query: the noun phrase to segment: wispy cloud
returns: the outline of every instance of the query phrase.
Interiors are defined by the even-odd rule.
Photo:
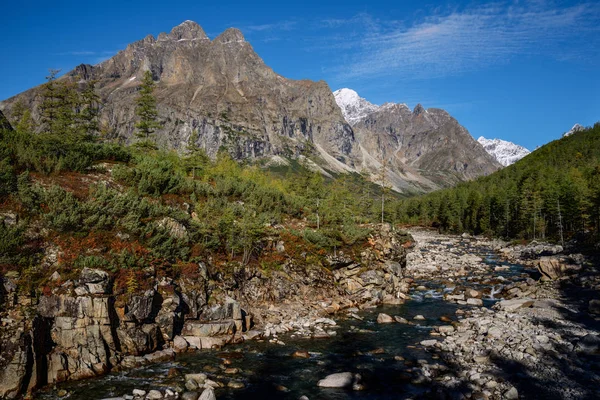
[[[409,76],[415,78],[446,76],[510,61],[514,57],[531,54],[542,54],[552,56],[557,59],[595,57],[600,53],[600,4],[586,3],[564,8],[553,8],[543,1],[523,6],[516,4],[499,3],[440,14],[435,14],[409,26],[393,21],[374,20],[364,15],[348,20],[323,20],[324,27],[337,28],[350,24],[362,24],[362,30],[354,28],[352,33],[345,35],[332,35],[316,46],[350,50],[348,59],[342,67],[333,67],[331,71],[341,79],[373,77],[385,75]]]
[[[290,31],[296,28],[298,22],[293,20],[287,20],[283,21],[279,21],[274,23],[244,26],[240,28],[243,32],[249,33],[256,32],[262,32],[285,31]]]

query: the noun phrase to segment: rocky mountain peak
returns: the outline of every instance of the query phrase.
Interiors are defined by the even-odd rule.
[[[214,39],[214,42],[223,44],[239,42],[245,42],[245,38],[240,30],[236,28],[228,28],[222,33]]]
[[[200,25],[193,21],[187,20],[172,29],[168,36],[170,38],[174,40],[185,40],[204,39],[208,39],[208,37]]]
[[[425,112],[426,111],[424,107],[423,107],[420,103],[416,105],[413,111],[413,113],[416,117],[417,116]]]
[[[380,107],[369,102],[365,99],[360,97],[356,91],[348,88],[343,88],[333,92],[336,102],[341,110],[344,117],[348,123],[352,125],[365,117],[369,114],[375,111]]]
[[[504,166],[507,166],[512,164],[529,154],[529,150],[521,146],[511,142],[499,139],[487,139],[481,135],[477,140],[489,154],[493,156],[498,162]]]

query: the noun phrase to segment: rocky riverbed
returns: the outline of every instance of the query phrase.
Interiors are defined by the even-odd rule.
[[[276,290],[289,291],[280,301],[257,301],[243,305],[233,300],[209,309],[213,323],[191,318],[185,320],[182,330],[163,349],[140,355],[120,355],[119,364],[106,377],[50,385],[36,395],[42,398],[194,399],[290,398],[350,399],[425,398],[467,398],[486,399],[539,398],[597,398],[599,337],[596,314],[600,311],[595,297],[600,284],[595,267],[584,256],[566,251],[559,246],[536,243],[525,246],[511,246],[501,241],[463,236],[448,236],[425,230],[412,230],[417,245],[405,257],[392,237],[374,239],[373,251],[364,253],[363,259],[376,259],[375,263],[356,263],[340,254],[331,259],[335,291],[331,290],[322,275],[316,276],[323,286],[312,292],[307,288],[315,278],[306,276],[294,296],[289,296],[290,287],[272,278],[266,281]]]
[[[434,397],[493,399],[539,398],[550,399],[568,399],[599,398],[600,366],[598,355],[600,348],[597,290],[600,282],[597,266],[580,254],[571,254],[558,246],[535,243],[525,246],[510,246],[500,241],[488,241],[465,237],[459,238],[445,237],[426,231],[413,232],[418,245],[408,262],[408,272],[431,282],[442,279],[447,289],[446,300],[475,306],[470,308],[457,310],[458,322],[438,327],[431,333],[436,339],[422,341],[421,345],[444,361],[445,368],[423,367],[423,374],[431,386]],[[489,267],[477,248],[492,248],[501,258],[529,267],[529,274],[505,275],[508,270],[519,271],[512,265]],[[463,254],[458,248],[471,248],[468,254]],[[477,301],[481,296],[487,308]],[[500,301],[490,303],[491,297]]]

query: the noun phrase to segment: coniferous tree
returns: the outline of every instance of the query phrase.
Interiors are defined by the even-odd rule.
[[[144,147],[156,147],[152,139],[152,134],[162,125],[157,121],[158,113],[156,106],[156,100],[153,93],[155,86],[151,71],[147,70],[144,74],[138,98],[137,99],[136,115],[140,118],[136,126],[137,129],[136,136],[141,139],[140,145]]]
[[[22,100],[18,100],[14,105],[12,111],[12,115],[14,122],[14,127],[16,131],[22,133],[29,132],[33,131],[34,127],[34,123],[31,114],[31,110],[25,106]]]
[[[78,132],[76,110],[79,105],[79,95],[77,91],[75,83],[67,79],[57,81],[57,75],[60,71],[59,70],[51,69],[43,88],[42,95],[43,99],[40,107],[41,111],[41,118],[45,133],[60,136],[63,140],[72,141],[76,140]]]
[[[80,95],[79,103],[81,110],[79,114],[80,128],[85,136],[90,137],[96,136],[100,132],[99,123],[99,115],[101,103],[100,97],[95,90],[95,85],[97,84],[97,80],[91,80],[86,85]]]

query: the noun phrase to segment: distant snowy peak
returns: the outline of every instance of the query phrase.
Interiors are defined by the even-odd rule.
[[[333,92],[336,102],[340,108],[344,117],[349,124],[352,125],[373,112],[378,110],[379,106],[375,105],[360,97],[353,89],[343,88]]]
[[[570,136],[575,133],[585,129],[586,128],[577,123],[569,130],[569,131],[563,134],[563,137],[567,137]]]
[[[529,150],[517,144],[499,139],[487,139],[483,137],[479,137],[478,141],[490,155],[492,155],[498,162],[504,166],[510,165],[521,159],[530,153]]]

